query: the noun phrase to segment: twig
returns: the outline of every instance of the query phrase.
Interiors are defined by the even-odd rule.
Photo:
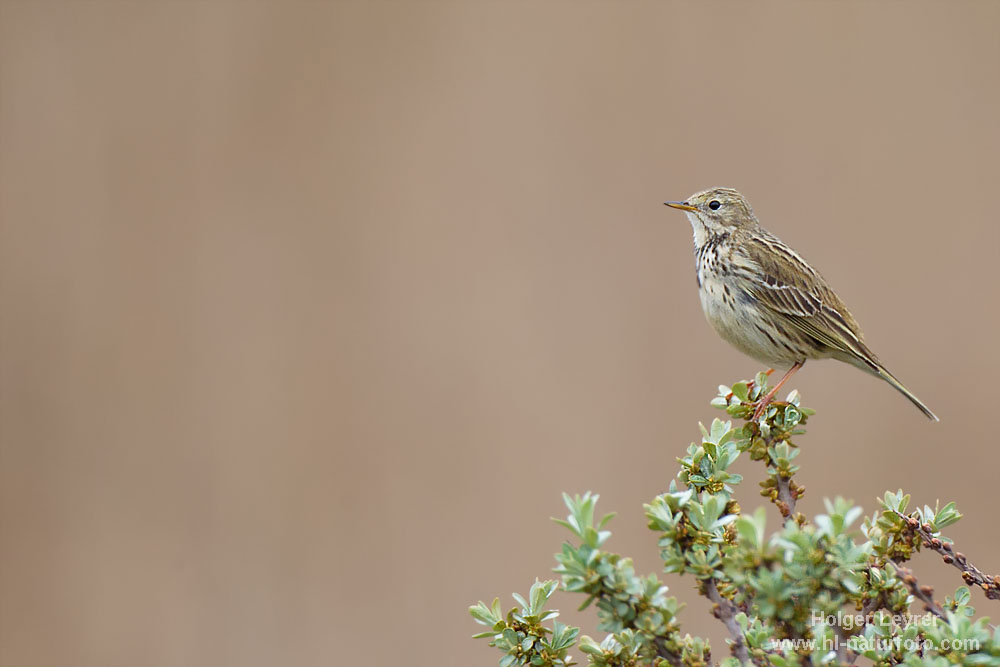
[[[842,627],[836,626],[836,633],[838,638],[837,647],[837,660],[838,664],[852,664],[857,658],[857,654],[849,650],[848,643],[848,637]]]
[[[735,619],[736,614],[734,602],[722,596],[717,587],[715,579],[709,578],[704,583],[705,594],[715,605],[713,613],[726,627],[733,640],[732,651],[734,655],[743,665],[751,661],[743,633]]]
[[[779,471],[771,473],[775,483],[773,492],[767,486],[768,492],[761,491],[766,496],[776,505],[784,520],[794,518],[800,525],[805,522],[804,517],[797,516],[795,511],[797,500],[804,495],[804,488],[794,482],[790,476],[784,476]],[[766,452],[776,443],[785,438],[775,438],[774,433],[762,438]],[[769,459],[766,454],[763,458],[765,465],[770,465]],[[787,403],[772,402],[772,406],[778,404],[787,405]]]
[[[683,664],[679,655],[668,649],[665,644],[665,639],[661,637],[656,637],[653,642],[657,652],[657,655],[676,667],[681,667]]]
[[[775,474],[778,498],[777,506],[783,517],[787,519],[795,516],[795,507],[798,496],[797,489],[793,490],[793,483],[790,477],[785,477],[779,474]]]
[[[893,567],[897,574],[913,595],[924,603],[925,610],[944,620],[946,619],[944,611],[933,598],[933,588],[927,585],[921,586],[911,570],[896,563],[891,560],[887,562]]]
[[[867,624],[867,620],[873,613],[884,605],[884,593],[880,592],[876,597],[868,599],[863,603],[861,613]]]
[[[883,607],[885,602],[884,592],[880,592],[873,598],[868,598],[863,604],[860,613],[867,627],[875,611]],[[853,665],[860,656],[860,653],[855,652],[847,646],[846,640],[843,646],[845,650],[845,655],[841,660],[842,664]]]
[[[984,573],[968,561],[963,553],[954,551],[952,544],[935,537],[928,523],[921,524],[915,517],[905,515],[893,509],[895,514],[903,520],[911,531],[921,538],[922,544],[942,555],[943,562],[953,566],[962,572],[962,577],[966,584],[979,586],[984,592],[987,599],[1000,600],[1000,576],[991,576]]]

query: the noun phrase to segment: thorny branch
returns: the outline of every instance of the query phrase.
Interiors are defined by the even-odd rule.
[[[919,537],[924,545],[942,555],[942,559],[946,564],[950,564],[961,571],[963,580],[969,585],[977,585],[982,589],[988,599],[1000,600],[1000,575],[991,576],[984,573],[968,561],[963,553],[955,551],[951,543],[945,542],[934,536],[930,525],[926,523],[921,525],[917,519],[894,510],[895,514],[903,520],[911,531]]]

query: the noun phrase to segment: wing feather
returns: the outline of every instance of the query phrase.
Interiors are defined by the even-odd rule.
[[[881,367],[878,360],[864,344],[859,327],[843,303],[822,277],[797,254],[772,235],[764,233],[750,238],[738,247],[734,263],[744,288],[757,302],[824,346],[856,356],[874,369]]]

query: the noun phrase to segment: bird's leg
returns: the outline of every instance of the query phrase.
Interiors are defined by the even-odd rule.
[[[757,421],[761,417],[768,406],[772,401],[775,395],[778,391],[791,376],[804,365],[804,361],[799,362],[795,362],[778,383],[763,397],[759,401],[753,415],[753,421]]]
[[[770,376],[774,372],[774,368],[770,368],[763,372],[766,376]],[[732,398],[733,394],[731,391],[724,399],[728,402]],[[753,387],[755,383],[753,380],[748,383],[748,389]]]

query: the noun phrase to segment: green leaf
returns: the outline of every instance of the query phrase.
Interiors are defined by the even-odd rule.
[[[494,614],[491,610],[484,602],[481,601],[476,605],[469,607],[469,611],[475,620],[483,625],[492,626],[501,621],[502,621],[502,614]],[[494,608],[497,608],[499,604],[499,597],[494,600]]]
[[[749,402],[749,392],[747,383],[743,382],[739,382],[731,386],[732,394],[742,402]]]

